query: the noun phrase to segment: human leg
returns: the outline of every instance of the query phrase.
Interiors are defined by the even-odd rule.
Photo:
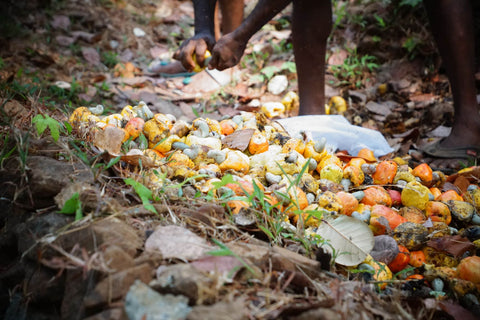
[[[235,29],[242,23],[244,15],[244,0],[219,0],[219,4],[222,17],[220,25],[221,27],[221,32],[224,34],[230,33]]]
[[[325,114],[325,88],[325,63],[327,40],[332,28],[332,9],[330,0],[304,0],[302,1],[293,1],[293,20],[292,31],[293,45],[297,70],[300,102],[300,115],[315,114]]]
[[[449,79],[454,103],[454,120],[450,135],[437,144],[435,148],[425,148],[426,153],[435,156],[448,158],[448,148],[454,148],[472,146],[472,151],[480,151],[480,116],[476,98],[475,75],[475,57],[473,23],[472,11],[469,0],[424,0],[430,22],[433,35],[437,43],[438,49],[446,68],[447,75]]]

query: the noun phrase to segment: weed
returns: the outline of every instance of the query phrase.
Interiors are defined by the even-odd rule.
[[[252,69],[250,73],[256,73],[263,68],[269,56],[269,53],[265,52],[265,53],[260,52],[252,51],[252,53],[245,55],[241,62],[242,68],[248,68]]]
[[[44,131],[48,128],[50,130],[50,134],[54,141],[58,141],[60,135],[60,131],[63,129],[69,133],[71,133],[67,131],[71,130],[71,126],[67,127],[57,120],[50,117],[51,116],[38,114],[32,119],[32,123],[35,124],[37,131],[38,135],[42,135]]]
[[[1,133],[0,137],[2,148],[0,152],[0,169],[3,169],[3,165],[4,161],[8,159],[15,151],[17,147],[16,145],[12,145],[9,132]]]
[[[347,5],[347,3],[343,1],[334,0],[332,3],[332,7],[334,14],[334,18],[333,25],[332,29],[333,31],[339,28],[342,22],[346,16],[347,15],[346,11]]]
[[[83,218],[82,202],[81,201],[79,197],[79,193],[77,192],[73,194],[71,198],[67,200],[62,208],[59,212],[59,213],[68,214],[75,214],[75,220],[79,220]]]
[[[101,57],[102,55],[102,60],[103,64],[109,68],[112,68],[119,62],[118,55],[117,53],[110,51],[104,51],[106,52],[102,52]]]
[[[146,209],[156,214],[158,214],[158,213],[155,208],[149,201],[153,201],[153,194],[151,190],[144,185],[137,181],[131,178],[128,178],[124,180],[125,184],[130,185],[132,186],[137,194],[140,198],[145,208]]]
[[[421,40],[414,36],[411,36],[407,38],[402,45],[403,48],[407,50],[408,56],[409,59],[412,60],[416,57],[416,53],[418,52],[417,47],[418,49],[419,44],[421,44]]]
[[[361,56],[357,53],[356,49],[347,49],[349,53],[348,57],[344,61],[343,65],[334,65],[330,66],[334,76],[340,80],[339,85],[350,85],[356,88],[362,87],[366,72],[371,72],[378,68],[378,64],[376,62],[376,57],[369,55],[365,55]]]

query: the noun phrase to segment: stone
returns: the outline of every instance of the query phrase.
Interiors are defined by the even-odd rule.
[[[72,181],[89,183],[93,183],[94,179],[91,169],[82,163],[72,163],[59,161],[49,157],[39,156],[29,156],[27,159],[27,170],[30,183],[29,185],[35,205],[38,208],[50,206],[54,204],[53,197],[56,196],[67,183]]]
[[[162,266],[157,269],[157,279],[151,281],[149,284],[151,288],[160,293],[186,296],[189,300],[189,304],[191,305],[207,303],[212,303],[218,292],[215,288],[215,284],[214,277],[210,277],[195,268],[189,264],[176,264],[178,265]]]
[[[97,250],[103,244],[107,245],[114,244],[122,249],[127,254],[133,258],[136,254],[138,249],[142,247],[142,240],[133,228],[118,218],[113,218],[109,217],[104,219],[95,221],[83,229],[60,235],[54,242],[65,250],[68,251],[76,245],[85,248],[90,253]]]
[[[15,226],[13,231],[16,238],[18,250],[20,252],[25,256],[32,260],[37,260],[39,252],[42,252],[42,257],[46,258],[50,255],[55,254],[52,249],[43,248],[41,249],[37,240],[49,234],[54,234],[68,223],[72,221],[71,217],[65,215],[52,212],[47,214],[32,217],[28,220]]]
[[[130,320],[158,319],[167,320],[177,320],[186,319],[187,315],[190,313],[191,309],[188,305],[188,299],[183,296],[176,296],[169,294],[163,295],[158,293],[145,284],[137,280],[130,288],[125,299],[125,311]],[[203,319],[210,319],[208,317]]]
[[[93,291],[87,294],[84,299],[84,306],[88,309],[102,306],[107,304],[124,296],[128,291],[131,285],[137,280],[147,283],[152,279],[152,268],[146,263],[141,265],[121,271],[117,273],[109,275],[99,282],[98,282]]]

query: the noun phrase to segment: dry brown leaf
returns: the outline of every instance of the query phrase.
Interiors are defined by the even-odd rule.
[[[255,129],[244,129],[242,130],[236,131],[222,139],[222,145],[223,145],[231,149],[234,149],[242,151],[242,152],[246,150],[249,144],[250,140],[252,136],[255,131]]]
[[[85,59],[88,62],[93,65],[99,65],[100,63],[100,56],[98,52],[93,48],[89,47],[82,47],[81,52],[82,50],[82,55]]]
[[[456,257],[462,256],[465,252],[470,251],[475,249],[475,245],[467,239],[459,235],[449,236],[451,235],[445,235],[445,236],[437,238],[432,239],[427,242],[427,245],[439,251],[442,251],[450,254]]]

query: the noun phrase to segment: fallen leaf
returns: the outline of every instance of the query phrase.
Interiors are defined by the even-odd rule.
[[[94,48],[88,47],[82,47],[81,52],[82,50],[82,55],[85,59],[88,62],[93,65],[99,65],[100,63],[100,56],[98,52]]]
[[[54,29],[60,29],[67,30],[70,26],[70,18],[64,15],[54,15],[50,24]]]
[[[75,42],[75,38],[73,37],[71,37],[59,35],[55,37],[56,42],[61,46],[67,47],[69,46]]]
[[[349,266],[354,266],[364,261],[368,254],[372,249],[374,245],[374,237],[370,228],[364,223],[356,219],[341,214],[339,217],[333,220],[323,220],[316,232],[319,235],[324,239],[329,241],[329,245],[323,246],[324,249],[331,252],[335,250],[336,255],[335,262],[342,265]]]
[[[236,131],[222,139],[222,145],[223,145],[231,149],[234,149],[242,151],[242,152],[246,150],[248,146],[252,136],[255,131],[255,129],[242,129],[244,130],[240,130]]]
[[[241,261],[235,257],[231,256],[208,256],[198,259],[190,263],[198,270],[209,272],[219,272],[217,273],[229,272],[234,268],[242,266]],[[235,275],[231,275],[232,278]]]
[[[198,236],[192,232],[185,228],[173,225],[168,226],[160,226],[149,236],[145,243],[145,251],[160,251],[165,259],[170,259],[174,258],[182,260],[195,260],[204,256],[209,251],[215,249],[207,243],[205,239]]]
[[[79,39],[89,43],[94,43],[100,40],[101,38],[101,34],[94,34],[82,31],[74,31],[69,34],[72,36],[76,39]]]
[[[460,305],[459,304],[448,301],[439,301],[439,304],[440,308],[451,316],[456,320],[471,320],[478,319],[477,316],[474,315],[469,311]]]
[[[445,236],[437,238],[432,239],[427,242],[427,245],[439,251],[442,251],[450,254],[454,256],[454,257],[458,257],[462,256],[465,252],[470,251],[475,249],[474,244],[469,240],[459,235],[449,236],[451,235],[445,235]]]
[[[391,109],[391,105],[384,103],[378,103],[373,101],[369,101],[365,106],[367,110],[373,113],[385,116],[389,115],[392,111]]]
[[[95,146],[102,150],[105,150],[110,153],[116,155],[120,154],[123,139],[126,133],[120,128],[108,126],[103,130],[96,131],[94,142]]]

